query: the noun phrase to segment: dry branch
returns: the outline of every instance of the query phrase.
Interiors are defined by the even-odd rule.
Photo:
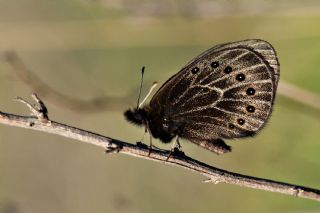
[[[132,144],[104,136],[91,132],[49,120],[47,109],[42,101],[34,94],[33,97],[38,104],[33,105],[29,103],[21,98],[16,99],[27,105],[32,112],[32,116],[22,116],[0,112],[0,123],[7,125],[19,127],[41,131],[62,136],[101,147],[105,149],[107,153],[120,153],[155,161],[177,166],[196,172],[208,178],[205,182],[211,182],[216,184],[221,183],[227,183],[245,187],[258,189],[286,194],[298,197],[320,201],[320,190],[292,184],[254,177],[231,172],[210,166],[204,163],[191,158],[180,152],[174,152],[168,160],[169,151],[156,148],[151,148],[151,154],[149,155],[150,150],[148,146],[142,143]]]

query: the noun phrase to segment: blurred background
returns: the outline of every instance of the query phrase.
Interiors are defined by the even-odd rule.
[[[143,94],[147,91],[153,81],[163,82],[175,73],[191,59],[203,51],[219,43],[251,38],[261,38],[269,41],[276,48],[281,64],[280,86],[274,109],[274,113],[265,129],[257,137],[236,141],[228,141],[233,147],[233,153],[217,156],[186,141],[182,141],[183,150],[190,156],[214,166],[235,172],[313,187],[320,188],[320,140],[320,112],[316,102],[320,94],[320,2],[316,0],[231,0],[227,1],[217,0],[55,0],[0,0],[0,111],[26,115],[30,114],[24,105],[11,100],[18,95],[29,100],[31,92],[37,92],[47,105],[51,119],[133,143],[141,138],[144,131],[127,123],[122,116],[124,110],[135,105],[140,81],[140,69],[144,65],[146,70]],[[102,149],[54,135],[0,125],[0,212],[6,213],[65,212],[134,212],[262,212],[307,213],[320,212],[320,203],[279,194],[222,184],[204,184],[202,176],[182,169],[123,155],[105,155]],[[311,98],[298,92],[302,90],[312,94]],[[156,141],[156,145],[169,149],[171,145],[165,146]],[[296,88],[287,91],[285,85]]]

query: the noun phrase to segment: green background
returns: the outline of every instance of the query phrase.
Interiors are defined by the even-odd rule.
[[[12,100],[16,95],[30,99],[30,94],[35,91],[43,98],[47,105],[51,119],[133,143],[140,139],[144,129],[136,128],[125,121],[122,114],[125,109],[135,105],[142,64],[146,66],[144,94],[152,81],[164,82],[196,55],[218,43],[251,38],[261,38],[269,41],[277,50],[281,65],[281,82],[287,82],[320,95],[320,1],[291,1],[287,0],[269,1],[217,1],[201,0],[197,1],[169,0],[158,1],[136,0],[0,0],[0,85],[1,111],[28,115],[26,107]],[[53,135],[0,125],[0,212],[10,213],[59,212],[186,212],[282,212],[289,213],[320,212],[320,204],[313,201],[225,184],[204,184],[202,176],[182,169],[123,155],[105,155],[102,149]],[[320,140],[320,111],[278,95],[274,108],[274,113],[265,129],[257,137],[236,141],[228,141],[233,147],[233,153],[217,156],[186,141],[182,141],[183,150],[190,156],[214,166],[239,173],[320,188]],[[68,97],[88,101],[101,96],[124,97],[128,94],[132,94],[115,108],[106,108],[90,111],[72,110],[69,105],[55,100],[41,90],[35,90],[17,77],[11,65],[4,60],[3,51],[15,50],[27,67],[48,86]],[[169,149],[171,145],[163,146],[156,141],[156,145]]]

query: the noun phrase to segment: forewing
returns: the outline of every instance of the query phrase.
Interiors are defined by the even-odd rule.
[[[238,42],[225,44],[214,47],[203,53],[194,59],[179,72],[167,81],[154,96],[150,102],[150,106],[155,110],[162,108],[165,117],[175,122],[184,124],[184,128],[181,136],[189,139],[206,140],[217,138],[235,138],[251,135],[260,130],[266,122],[272,110],[272,106],[279,77],[279,64],[274,50],[270,44],[261,40],[247,40]]]

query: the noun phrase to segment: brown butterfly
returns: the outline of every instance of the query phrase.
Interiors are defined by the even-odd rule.
[[[231,151],[231,147],[226,144],[222,139],[231,139],[252,136],[263,128],[271,114],[279,78],[279,63],[274,49],[268,42],[258,39],[250,39],[241,41],[218,45],[204,52],[190,61],[187,65],[163,84],[148,104],[138,106],[134,109],[127,110],[124,114],[127,120],[139,126],[144,126],[154,138],[158,138],[164,143],[170,143],[174,137],[183,138],[218,154],[225,153]]]

